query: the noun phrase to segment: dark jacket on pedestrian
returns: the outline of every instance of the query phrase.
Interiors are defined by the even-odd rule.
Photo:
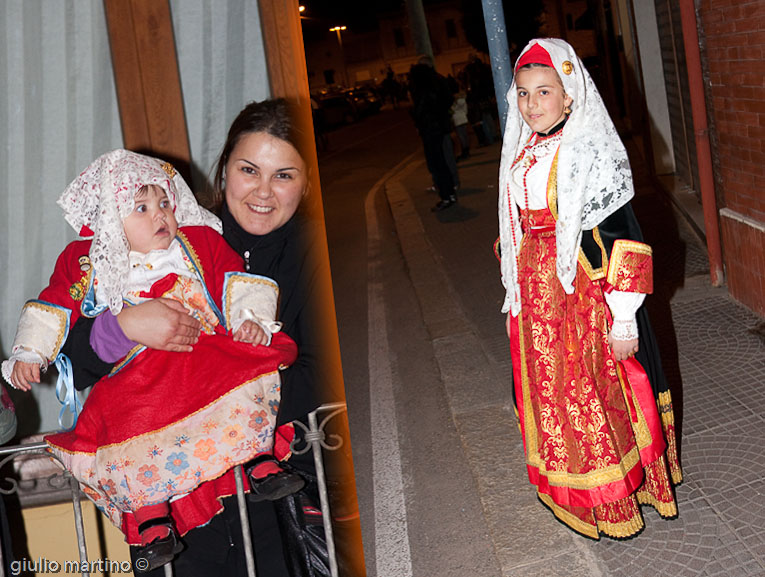
[[[420,136],[442,134],[448,134],[451,130],[451,122],[450,109],[453,102],[453,95],[450,89],[446,78],[439,74],[430,66],[426,64],[417,64],[411,67],[409,75],[409,88],[413,102],[411,113]]]

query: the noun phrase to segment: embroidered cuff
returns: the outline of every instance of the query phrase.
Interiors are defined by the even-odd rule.
[[[617,290],[622,291],[649,294],[653,292],[652,264],[652,251],[650,246],[641,242],[620,239],[614,242],[608,265],[608,269],[606,277],[607,282]]]
[[[254,320],[268,332],[275,332],[271,323],[275,322],[279,296],[279,288],[275,281],[267,277],[245,273],[235,272],[228,272],[226,277],[223,295],[223,314],[227,330],[232,331],[239,327],[244,320]]]
[[[618,341],[626,341],[638,339],[638,329],[636,320],[634,318],[630,320],[614,320],[611,329],[611,339]]]
[[[19,351],[33,351],[41,357],[48,364],[53,361],[61,349],[69,330],[70,310],[51,303],[39,300],[30,300],[23,306],[12,348],[12,357]]]

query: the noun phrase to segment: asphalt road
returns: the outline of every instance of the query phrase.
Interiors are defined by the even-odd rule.
[[[381,413],[371,411],[370,403],[380,404],[374,394],[370,395],[369,334],[381,335],[378,325],[370,331],[368,290],[369,282],[369,267],[367,219],[367,197],[372,204],[372,214],[380,214],[384,220],[382,236],[393,237],[393,227],[384,195],[374,193],[375,185],[397,165],[421,146],[407,109],[386,110],[355,123],[329,132],[327,148],[319,152],[319,167],[338,325],[360,511],[367,569],[369,577],[376,575],[375,500],[373,462],[372,417]],[[386,314],[377,309],[377,319],[372,321],[376,326]],[[401,263],[400,253],[390,258]]]
[[[418,174],[418,186],[424,189],[430,181],[421,156],[421,144],[406,109],[384,111],[361,122],[329,133],[329,148],[318,156],[350,427],[368,577],[499,575],[499,570],[484,519],[475,479],[460,448],[462,443],[453,418],[430,334],[403,253],[384,184],[393,175]]]

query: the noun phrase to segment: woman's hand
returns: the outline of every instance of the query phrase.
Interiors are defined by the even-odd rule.
[[[634,355],[639,349],[639,344],[638,339],[626,340],[614,340],[609,333],[609,343],[613,351],[616,361],[623,361]]]
[[[118,322],[126,337],[140,344],[152,349],[179,352],[190,352],[198,340],[201,329],[201,323],[191,316],[182,304],[172,299],[157,298],[132,307],[125,307],[117,316]]]
[[[268,337],[262,327],[253,321],[249,320],[245,320],[233,335],[233,339],[236,341],[246,342],[255,345],[266,345],[268,342]]]
[[[31,390],[31,383],[40,383],[40,367],[38,363],[28,363],[19,361],[15,361],[11,374],[11,381],[14,388],[25,391]]]

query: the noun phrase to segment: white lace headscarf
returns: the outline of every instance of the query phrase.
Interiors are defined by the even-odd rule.
[[[558,219],[556,225],[557,275],[566,293],[573,293],[573,283],[577,268],[577,258],[583,230],[592,229],[631,199],[634,194],[632,176],[626,151],[591,77],[570,45],[559,39],[537,39],[531,41],[521,53],[521,57],[536,43],[547,51],[563,84],[565,93],[573,99],[569,119],[564,127],[558,155],[557,178]],[[516,205],[508,200],[508,186],[511,166],[531,135],[531,129],[524,121],[518,108],[515,79],[507,94],[508,112],[502,148],[499,181],[499,217],[502,281],[507,291],[501,312],[511,311],[515,317],[520,310],[520,296],[513,239],[515,235],[515,246],[520,246],[522,234]],[[510,210],[515,229],[511,231]]]
[[[179,226],[210,226],[220,233],[222,229],[220,220],[210,212],[199,206],[192,192],[179,173],[167,162],[119,148],[100,156],[79,175],[67,188],[57,202],[63,210],[67,221],[81,237],[93,239],[89,254],[95,277],[96,308],[107,306],[114,315],[121,311],[125,280],[129,272],[128,260],[129,246],[122,222],[134,209],[134,197],[140,188],[147,185],[158,185],[164,190],[174,210],[174,214]]]

